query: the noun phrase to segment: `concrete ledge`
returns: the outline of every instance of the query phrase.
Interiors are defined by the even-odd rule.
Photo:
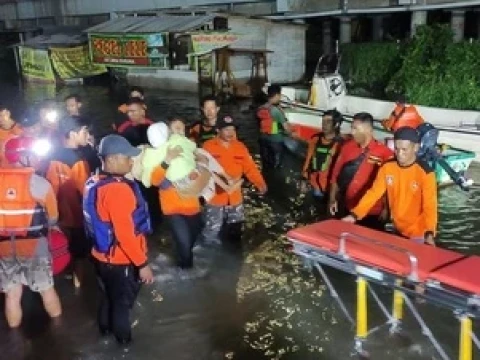
[[[134,71],[130,70],[127,76],[127,81],[132,85],[136,85],[149,88],[154,88],[195,93],[198,93],[198,80],[197,73],[193,71],[167,70],[157,70],[152,72],[151,70],[143,71],[135,69]]]

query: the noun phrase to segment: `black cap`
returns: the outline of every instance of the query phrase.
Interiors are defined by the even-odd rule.
[[[63,135],[67,135],[72,131],[76,131],[80,130],[83,126],[85,126],[82,122],[80,117],[78,116],[69,116],[62,118],[59,123],[59,132]]]
[[[270,98],[278,94],[281,94],[281,86],[276,84],[273,84],[269,86],[267,90],[267,96]]]
[[[238,127],[231,116],[225,116],[217,120],[216,127],[219,130],[223,129],[223,128],[231,126],[235,127],[236,130]]]
[[[114,155],[124,155],[128,157],[135,157],[141,154],[141,150],[131,145],[128,140],[121,136],[116,134],[108,135],[101,140],[98,149],[99,155],[103,156]]]
[[[420,136],[419,132],[415,129],[414,128],[405,126],[406,127],[401,127],[395,131],[394,136],[394,140],[407,140],[412,142],[413,143],[420,143]]]

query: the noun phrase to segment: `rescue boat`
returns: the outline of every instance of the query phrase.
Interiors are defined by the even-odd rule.
[[[286,86],[282,87],[282,105],[289,123],[295,131],[295,138],[286,140],[287,147],[296,153],[304,151],[304,146],[298,144],[298,140],[307,141],[314,134],[321,130],[321,116],[324,111],[330,109],[336,109],[344,115],[345,121],[342,126],[342,132],[346,133],[350,131],[350,124],[353,114],[360,112],[370,112],[375,119],[375,135],[377,139],[386,141],[393,136],[381,126],[381,120],[389,117],[395,106],[394,102],[385,101],[349,95],[347,94],[345,81],[338,71],[339,56],[335,55],[323,56],[319,59],[310,89]],[[480,112],[445,109],[420,106],[416,106],[417,110],[424,119],[436,127],[439,131],[438,142],[447,146],[442,146],[442,157],[455,172],[459,173],[466,172],[474,160],[480,161]],[[442,166],[436,166],[436,173],[438,184],[445,184],[453,182]]]

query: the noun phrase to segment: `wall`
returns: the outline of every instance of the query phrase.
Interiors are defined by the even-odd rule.
[[[305,35],[306,29],[304,26],[292,25],[281,23],[273,23],[268,21],[235,17],[229,17],[228,23],[232,32],[240,35],[240,39],[230,46],[234,48],[267,49],[274,52],[267,55],[267,70],[270,82],[281,83],[289,83],[298,81],[303,77],[305,70]],[[249,77],[252,61],[246,57],[237,57],[232,59],[231,64],[232,70],[236,76],[244,79]]]
[[[342,9],[344,3],[347,3],[347,8],[354,9],[359,9],[371,7],[379,7],[398,6],[398,0],[323,0],[277,0],[277,7],[279,12],[316,12]],[[443,4],[453,4],[461,0],[425,0],[421,1],[417,0],[411,0],[410,4],[414,5],[416,4],[420,5]]]
[[[0,19],[22,20],[49,17],[75,16],[99,14],[108,14],[112,12],[131,11],[137,11],[159,9],[178,8],[180,1],[166,0],[98,0],[30,0],[11,3],[6,3],[0,0]],[[181,6],[203,6],[208,5],[215,6],[226,5],[230,6],[233,11],[252,14],[270,13],[276,8],[275,0],[181,0]]]

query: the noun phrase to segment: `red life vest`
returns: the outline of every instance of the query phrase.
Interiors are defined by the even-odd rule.
[[[256,114],[260,127],[260,133],[268,135],[273,135],[278,134],[282,132],[282,128],[280,124],[272,117],[271,111],[272,105],[266,104],[259,107]]]

